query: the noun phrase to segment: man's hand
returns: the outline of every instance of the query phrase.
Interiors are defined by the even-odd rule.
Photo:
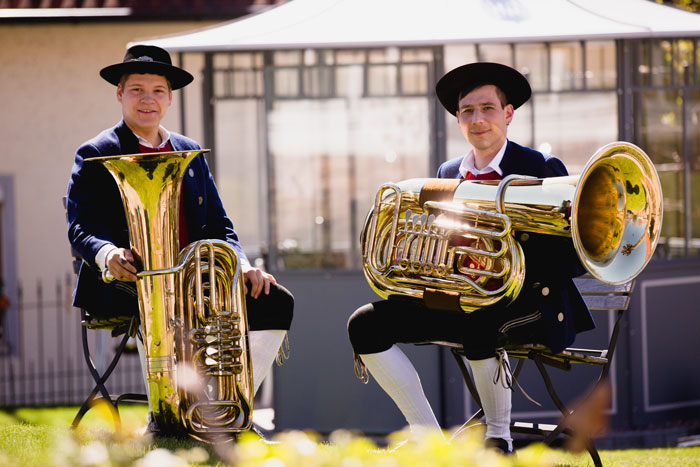
[[[250,296],[257,299],[262,291],[267,295],[269,294],[270,284],[277,284],[275,279],[272,275],[265,272],[258,268],[253,267],[249,265],[243,265],[242,269],[244,277],[244,284],[245,292],[248,293],[249,289],[247,283],[250,282]]]
[[[114,248],[107,254],[105,264],[110,273],[116,280],[133,282],[137,280],[136,272],[138,272],[135,263],[134,257],[130,249]]]

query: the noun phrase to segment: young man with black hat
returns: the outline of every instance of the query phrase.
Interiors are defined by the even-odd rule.
[[[508,306],[498,304],[469,313],[430,309],[421,301],[409,298],[392,298],[365,305],[354,312],[348,323],[348,331],[358,365],[367,369],[398,406],[413,432],[420,427],[440,428],[423,390],[417,371],[396,343],[449,342],[462,344],[470,364],[485,415],[487,444],[509,454],[513,449],[510,431],[511,388],[502,378],[507,357],[502,346],[507,343],[543,343],[556,352],[571,344],[577,332],[594,328],[592,317],[571,279],[584,273],[570,239],[516,231],[515,238],[523,248],[526,265],[526,273],[522,290],[515,301]],[[465,65],[448,72],[436,85],[437,96],[449,113],[455,115],[462,132],[473,148],[469,153],[446,162],[438,170],[437,177],[445,178],[498,180],[512,174],[525,175],[540,178],[567,175],[567,170],[559,159],[519,145],[507,139],[507,127],[512,122],[515,110],[529,99],[532,91],[526,78],[514,69],[501,64],[480,62]]]
[[[122,108],[123,119],[115,126],[106,130],[78,147],[68,187],[67,205],[69,241],[83,260],[75,290],[73,305],[96,317],[120,316],[126,314],[139,314],[135,286],[137,267],[129,242],[127,223],[118,187],[106,169],[100,164],[86,162],[89,158],[125,154],[201,149],[196,142],[182,135],[167,130],[160,124],[172,102],[172,90],[180,89],[193,81],[192,75],[179,67],[173,66],[168,52],[158,47],[147,45],[136,45],[127,50],[122,62],[105,67],[100,72],[101,77],[116,87],[116,97]],[[231,222],[226,213],[204,156],[200,154],[187,167],[182,183],[180,205],[180,246],[202,239],[220,239],[229,243],[239,255],[245,282],[254,388],[255,392],[267,374],[290,327],[293,313],[293,297],[272,275],[250,265]],[[107,269],[116,280],[107,284],[102,278]],[[139,348],[143,360],[142,344]]]

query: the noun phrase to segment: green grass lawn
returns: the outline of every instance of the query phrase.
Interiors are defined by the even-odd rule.
[[[149,440],[141,436],[145,425],[146,409],[143,405],[121,406],[121,431],[116,430],[108,410],[98,407],[89,412],[75,433],[69,428],[77,407],[37,407],[0,410],[0,467],[61,465],[66,466],[174,466],[178,465],[225,466],[353,466],[422,466],[429,465],[452,466],[459,465],[488,466],[593,466],[588,454],[577,455],[558,450],[550,450],[540,445],[530,446],[512,458],[505,458],[483,449],[479,436],[471,436],[448,445],[432,433],[393,452],[378,447],[371,441],[360,436],[337,431],[324,441],[312,433],[291,432],[275,435],[276,445],[267,445],[251,437],[244,438],[236,444],[228,443],[222,446],[209,446],[190,440],[165,439]],[[649,466],[653,467],[700,466],[700,447],[687,448],[641,449],[600,452],[604,465],[611,467]],[[392,439],[399,439],[403,434],[392,434]]]

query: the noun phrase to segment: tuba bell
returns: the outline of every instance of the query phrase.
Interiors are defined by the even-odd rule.
[[[420,298],[439,307],[460,308],[466,312],[501,302],[508,305],[520,292],[525,274],[523,251],[513,235],[515,231],[570,237],[581,263],[592,276],[605,283],[618,284],[631,280],[641,272],[651,258],[658,241],[662,220],[662,193],[658,175],[651,160],[639,147],[627,142],[615,142],[600,148],[588,161],[580,176],[553,177],[541,179],[510,174],[501,181],[442,179],[412,179],[382,185],[377,192],[374,203],[366,219],[361,236],[361,249],[364,274],[375,292],[383,298],[398,295]]]
[[[253,389],[244,288],[239,260],[234,249],[226,242],[219,240],[201,240],[179,249],[179,202],[181,182],[186,166],[204,150],[195,150],[98,157],[87,160],[104,164],[117,183],[123,202],[128,225],[131,248],[142,267],[136,284],[139,304],[140,330],[144,344],[149,403],[155,420],[161,430],[175,434],[186,433],[199,440],[210,442],[222,439],[231,439],[232,434],[247,430],[252,426]]]

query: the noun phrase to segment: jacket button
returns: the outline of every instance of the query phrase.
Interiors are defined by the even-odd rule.
[[[201,205],[203,204],[203,197],[201,196],[199,197],[198,198],[198,204]]]
[[[547,287],[543,287],[541,290],[542,295],[544,296],[548,296],[550,292],[549,288]]]
[[[562,312],[560,312],[559,314],[558,312],[557,319],[559,322],[563,322],[564,318],[564,316]]]
[[[194,177],[195,173],[194,175],[194,171],[191,167],[188,172],[190,176],[190,177]]]
[[[526,233],[522,233],[520,237],[520,241],[524,242],[528,241],[529,237],[529,234],[525,232]]]

